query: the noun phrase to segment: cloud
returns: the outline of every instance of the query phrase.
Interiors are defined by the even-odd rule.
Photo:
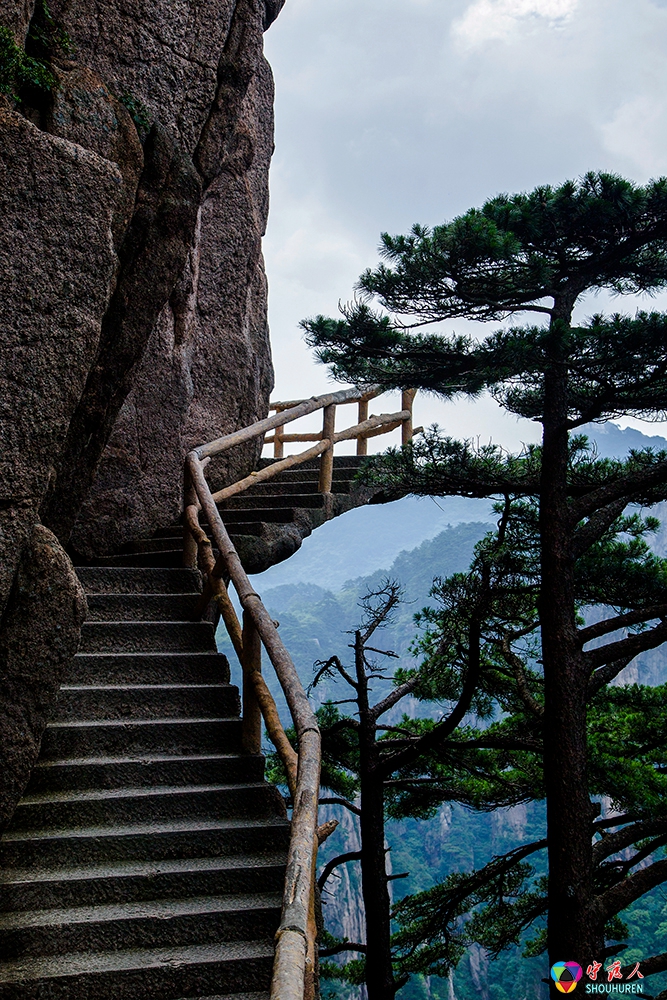
[[[658,98],[656,94],[644,94],[622,104],[618,108],[612,120],[602,126],[601,131],[605,147],[609,152],[628,161],[634,170],[644,180],[651,176],[663,176],[667,174],[667,102]]]
[[[338,300],[349,300],[360,271],[376,264],[379,232],[406,232],[415,221],[433,226],[502,191],[519,191],[579,176],[591,168],[616,171],[640,182],[667,171],[667,4],[650,0],[436,0],[290,0],[266,36],[267,53],[276,75],[276,149],[271,178],[271,211],[265,249],[269,281],[270,318],[279,397],[288,398],[325,390],[326,370],[314,364],[297,328],[300,318],[320,313],[336,316]],[[417,417],[420,424],[440,419],[452,433],[490,435],[512,447],[518,439],[531,441],[530,428],[500,418],[490,403],[453,404],[444,418],[429,409]],[[624,299],[584,304],[583,317],[603,307],[633,311],[637,304]],[[447,327],[458,334],[467,328],[458,321]]]
[[[521,26],[539,24],[553,26],[561,24],[570,18],[578,5],[578,0],[477,0],[468,7],[463,16],[452,24],[452,34],[457,42],[465,48],[474,48],[492,40],[509,40]]]

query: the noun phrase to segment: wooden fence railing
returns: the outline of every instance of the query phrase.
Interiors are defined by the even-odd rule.
[[[315,878],[318,846],[337,824],[317,825],[321,753],[320,736],[316,719],[288,651],[282,643],[276,625],[253,588],[223,522],[218,503],[311,458],[319,457],[319,490],[326,495],[332,488],[334,446],[340,441],[357,440],[357,454],[366,455],[368,438],[402,427],[403,444],[411,439],[414,390],[403,391],[401,411],[369,417],[367,403],[381,393],[349,389],[303,400],[273,403],[270,408],[276,414],[195,449],[186,457],[184,511],[184,565],[202,570],[204,581],[200,612],[215,599],[243,671],[243,746],[247,752],[260,753],[262,722],[285,767],[293,808],[281,920],[277,935],[270,1000],[310,1000],[315,994],[317,931],[315,916]],[[270,430],[274,434],[263,441],[274,443],[274,463],[213,494],[203,472],[211,458],[245,442],[267,435]],[[277,708],[260,670],[262,645],[266,650],[284,693],[297,735],[298,752],[294,752],[281,723]],[[321,433],[284,434],[285,425],[320,409],[324,413]],[[358,403],[358,423],[336,433],[335,426],[337,406]],[[315,445],[298,454],[284,457],[285,443],[316,441]],[[234,584],[243,612],[241,624],[228,594],[225,578]],[[214,557],[212,544],[198,520],[202,510],[208,521],[219,558]]]

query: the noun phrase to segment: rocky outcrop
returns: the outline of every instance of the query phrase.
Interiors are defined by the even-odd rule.
[[[0,829],[6,824],[27,784],[32,767],[37,759],[43,732],[55,702],[64,671],[77,650],[81,627],[86,611],[86,599],[69,559],[52,533],[39,524],[33,528],[23,552],[5,614],[0,625],[0,800]]]
[[[113,1],[53,0],[50,10],[71,36],[77,60],[127,106],[148,133],[133,217],[129,220],[121,247],[118,287],[104,320],[99,352],[73,420],[53,488],[44,509],[45,522],[84,559],[104,553],[175,518],[179,514],[183,457],[190,447],[265,415],[272,379],[266,315],[266,285],[260,247],[268,209],[268,170],[273,144],[273,90],[271,72],[262,55],[262,33],[282,7],[280,0],[210,0],[204,3],[153,0],[131,10]],[[80,141],[85,142],[85,99],[79,86],[81,70],[68,69],[64,116],[57,107],[49,119],[49,128],[84,126]],[[211,471],[216,485],[249,471],[259,454],[251,445]]]
[[[268,171],[273,144],[273,80],[267,63],[261,60],[243,101],[232,137],[227,141],[220,172],[205,189],[192,247],[185,267],[152,332],[144,357],[134,376],[134,386],[118,416],[91,493],[74,529],[71,544],[86,557],[109,551],[176,519],[181,509],[183,459],[188,450],[235,427],[244,426],[264,416],[273,383],[266,318],[266,283],[260,246],[268,214]],[[210,477],[215,489],[253,468],[260,453],[253,443],[212,467]]]
[[[136,206],[119,251],[120,266],[116,289],[102,321],[102,332],[97,353],[82,395],[71,422],[59,464],[54,489],[44,509],[44,519],[65,543],[69,540],[75,520],[94,482],[103,453],[119,412],[135,378],[153,328],[186,260],[196,222],[201,188],[190,159],[183,156],[167,131],[154,125],[144,146],[144,165],[137,192]],[[94,502],[90,511],[92,536],[103,545],[103,536],[97,526],[97,512]],[[160,423],[161,399],[151,418]],[[123,486],[122,470],[116,486]]]
[[[0,0],[0,24],[9,28],[17,40],[22,44],[25,39],[34,9],[34,0]]]
[[[5,29],[0,79],[11,97],[0,96],[0,261],[3,333],[0,357],[0,616],[30,554],[41,522],[82,558],[103,553],[174,518],[179,510],[183,456],[191,446],[265,415],[272,382],[261,243],[267,216],[268,168],[273,145],[272,78],[262,55],[262,33],[279,12],[283,0],[139,0],[0,0],[0,26],[11,31],[18,48],[12,49]],[[39,602],[40,636],[58,625],[71,639],[77,631],[81,608],[56,592],[68,565],[62,551],[46,564]],[[215,483],[247,473],[258,455],[252,446],[212,471]],[[61,645],[45,642],[39,672],[54,679],[72,639]],[[20,707],[19,682],[6,682],[4,712],[41,720],[43,708]],[[15,757],[30,761],[41,722],[25,730],[26,741]],[[16,72],[24,45],[30,72]],[[10,612],[16,630],[25,602]]]
[[[114,222],[127,195],[127,186],[117,165],[74,142],[44,134],[22,115],[0,108],[0,217],[3,223],[0,244],[0,272],[2,276],[2,339],[0,349],[0,614],[8,595],[21,552],[39,516],[39,509],[55,470],[71,419],[79,401],[99,343],[102,319],[112,295],[118,261],[112,234]]]

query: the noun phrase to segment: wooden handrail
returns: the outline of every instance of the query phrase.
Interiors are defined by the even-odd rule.
[[[293,406],[285,403],[285,407],[273,417],[268,417],[238,431],[234,432],[194,449],[194,453],[201,459],[219,454],[235,446],[246,442],[263,435],[268,431],[292,421],[330,405],[339,405],[357,401],[364,395],[354,388],[304,400]]]
[[[204,475],[201,459],[194,451],[187,456],[186,465],[190,480],[209,523],[220,557],[235,588],[244,611],[252,622],[273,665],[284,693],[297,732],[298,754],[296,782],[281,920],[277,934],[271,1000],[301,1000],[314,995],[314,947],[312,921],[313,874],[318,843],[317,826],[321,748],[319,730],[316,719],[292,661],[278,634],[276,626],[250,582],[227,532]]]
[[[198,562],[205,580],[199,611],[215,599],[243,670],[243,741],[247,752],[260,752],[260,715],[284,766],[293,807],[281,920],[277,935],[270,1000],[312,1000],[315,995],[316,956],[315,885],[318,844],[332,832],[335,822],[317,826],[321,748],[318,724],[290,655],[278,635],[277,627],[252,586],[227,531],[217,504],[312,458],[320,458],[319,489],[326,495],[332,490],[333,450],[337,442],[356,439],[358,456],[366,454],[367,439],[402,426],[403,444],[412,437],[413,390],[404,391],[400,412],[368,416],[368,402],[381,391],[349,389],[303,400],[270,404],[275,415],[196,448],[185,458],[184,563],[195,568]],[[212,494],[203,471],[212,457],[265,434],[272,429],[275,462]],[[297,735],[298,752],[294,751],[286,735],[273,697],[261,674],[261,646],[266,650],[283,690]],[[321,433],[285,435],[282,428],[288,423],[321,409],[324,413]],[[335,431],[336,406],[358,402],[358,423],[340,431]],[[283,458],[283,443],[293,441],[318,442],[299,454]],[[243,610],[243,628],[228,594],[224,578],[232,581]],[[200,510],[206,515],[219,556],[215,559],[211,542],[199,522]]]

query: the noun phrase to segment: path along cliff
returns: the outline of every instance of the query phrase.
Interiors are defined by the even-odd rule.
[[[273,82],[262,51],[263,34],[281,10],[283,0],[150,0],[129,4],[113,0],[0,0],[0,271],[2,278],[0,365],[0,753],[5,764],[0,776],[0,824],[11,815],[35,760],[49,705],[78,643],[87,605],[68,555],[90,560],[174,521],[180,510],[183,458],[195,444],[266,415],[272,381],[261,243],[268,211],[268,171],[273,145]],[[217,486],[234,480],[256,466],[257,441],[210,469]]]

